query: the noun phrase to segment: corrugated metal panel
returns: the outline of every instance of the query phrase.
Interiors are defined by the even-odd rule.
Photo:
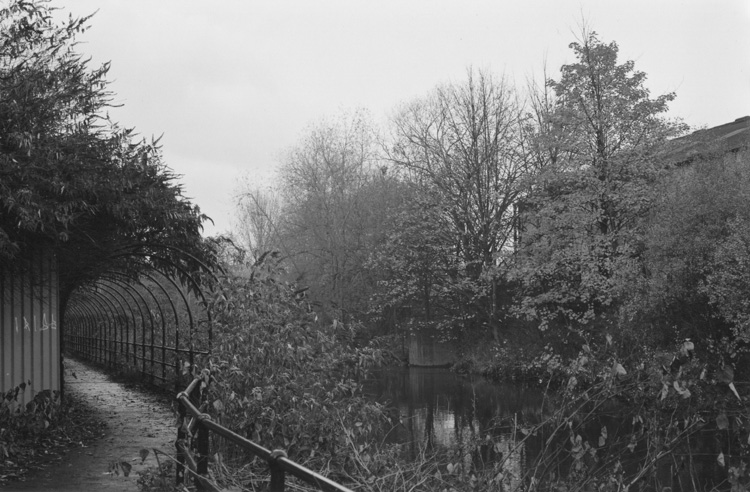
[[[23,402],[27,401],[40,391],[47,390],[60,390],[60,347],[58,278],[55,260],[51,253],[37,253],[23,273],[12,272],[0,268],[0,367],[2,374],[0,381],[0,391],[5,392],[24,382],[31,382],[31,386],[24,391]]]

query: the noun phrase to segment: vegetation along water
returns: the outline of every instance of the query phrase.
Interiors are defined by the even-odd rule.
[[[0,12],[0,269],[15,273],[33,267],[31,246],[47,248],[58,264],[61,333],[72,319],[70,301],[107,291],[143,294],[144,306],[156,272],[171,283],[161,294],[186,295],[171,311],[140,313],[140,320],[162,321],[159,343],[175,339],[174,352],[196,358],[179,368],[211,370],[207,410],[216,421],[358,491],[524,491],[747,490],[750,485],[749,343],[750,339],[750,117],[696,132],[667,114],[675,93],[652,96],[634,61],[621,61],[619,46],[585,27],[570,45],[571,60],[550,76],[517,88],[507,79],[478,69],[399,106],[381,129],[363,109],[312,125],[282,157],[277,183],[269,190],[250,185],[240,191],[237,228],[230,237],[202,238],[201,225],[207,218],[187,199],[164,161],[158,142],[140,142],[105,116],[111,100],[106,81],[108,65],[92,69],[75,40],[89,19],[70,19],[58,25],[45,2],[11,0]],[[12,391],[0,402],[0,459],[13,459],[20,434],[44,431],[56,413],[52,394],[24,417]],[[266,466],[217,439],[212,445],[213,476],[224,486],[254,490],[267,482]],[[403,365],[410,335],[433,332],[443,347],[438,355],[452,370],[388,369]],[[113,354],[108,361],[145,370],[146,350],[153,352],[143,333],[131,357]],[[93,337],[101,347],[118,347],[99,330]],[[113,302],[109,332],[122,332]],[[187,336],[176,327],[180,318],[190,318]]]

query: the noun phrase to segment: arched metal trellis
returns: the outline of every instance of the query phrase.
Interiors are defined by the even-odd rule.
[[[116,252],[112,258],[129,256],[141,259],[148,258],[171,266],[177,277],[152,266],[136,275],[114,270],[104,272],[95,281],[78,288],[71,294],[63,316],[63,338],[66,351],[94,362],[137,372],[155,382],[178,384],[185,364],[194,365],[197,359],[209,355],[212,341],[212,320],[202,283],[182,266],[166,257],[130,248]],[[205,265],[201,264],[214,280],[218,278]],[[195,314],[197,309],[204,315],[205,324]]]

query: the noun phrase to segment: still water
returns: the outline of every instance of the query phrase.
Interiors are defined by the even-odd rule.
[[[541,389],[509,384],[494,383],[480,377],[461,376],[446,369],[412,367],[383,370],[365,384],[365,390],[373,398],[392,407],[399,414],[400,422],[387,436],[387,441],[406,444],[413,457],[425,448],[458,450],[457,456],[467,456],[467,466],[480,467],[503,461],[503,471],[508,481],[504,487],[511,490],[545,446],[545,437],[541,435],[525,439],[519,430],[523,423],[532,425],[540,422],[554,410]],[[695,490],[728,489],[726,469],[716,465],[716,457],[721,451],[722,446],[714,433],[700,432],[688,446],[690,462],[689,469],[684,465],[687,454],[677,449],[657,468],[654,481],[643,490],[661,490],[665,485],[675,490]],[[603,426],[608,427],[611,440],[617,434],[631,432],[626,408],[600,418],[590,436],[583,435],[585,440],[595,443]],[[562,458],[554,466],[565,476],[569,471],[571,463]],[[552,446],[564,448],[571,447],[566,436]],[[634,465],[639,461],[637,448],[632,455]]]
[[[519,385],[496,384],[479,377],[461,376],[446,369],[410,367],[384,370],[366,385],[366,390],[375,400],[393,406],[400,414],[401,425],[395,429],[393,438],[401,442],[409,442],[429,446],[451,447],[482,435],[491,429],[496,430],[495,424],[501,419],[517,419],[521,421],[537,421],[541,415],[544,397],[540,390],[525,388]]]

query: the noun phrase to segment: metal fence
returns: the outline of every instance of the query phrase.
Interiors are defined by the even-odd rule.
[[[76,290],[67,303],[63,319],[63,343],[65,351],[94,362],[139,373],[151,382],[167,386],[171,384],[177,385],[184,365],[200,362],[209,354],[212,334],[210,319],[202,299],[198,299],[184,286],[170,276],[156,271],[132,278],[114,272],[104,275],[92,285]]]
[[[77,289],[67,302],[63,319],[63,338],[65,351],[97,363],[136,371],[153,382],[179,389],[185,370],[206,365],[212,342],[211,315],[201,290],[190,289],[164,273],[155,270],[134,278],[115,272],[106,273],[93,284]],[[177,442],[177,483],[184,483],[187,474],[191,473],[198,490],[219,490],[208,478],[209,431],[266,462],[270,469],[270,492],[284,492],[287,473],[326,492],[352,492],[345,487],[289,459],[283,450],[271,451],[212,421],[205,412],[209,378],[205,370],[203,378],[196,378],[177,396],[180,406]]]
[[[178,422],[178,437],[176,443],[178,464],[176,478],[177,485],[184,483],[186,471],[186,462],[194,478],[194,483],[199,490],[220,490],[208,478],[209,432],[213,432],[268,463],[270,470],[269,492],[284,492],[287,473],[326,492],[352,492],[351,490],[289,459],[283,450],[270,450],[212,421],[209,415],[204,413],[207,407],[207,392],[211,374],[205,369],[200,377],[196,377],[185,390],[177,395],[180,406],[180,416]]]

